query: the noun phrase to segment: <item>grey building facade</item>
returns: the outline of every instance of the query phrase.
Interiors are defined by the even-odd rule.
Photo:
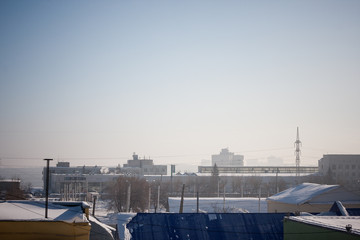
[[[123,165],[124,170],[125,169],[139,169],[141,175],[167,175],[167,165],[154,165],[153,160],[151,159],[140,159],[137,154],[133,153],[133,159],[128,160],[127,162],[128,163]]]
[[[322,176],[326,176],[333,181],[334,184],[339,184],[349,189],[354,190],[360,190],[360,154],[325,154],[318,162],[319,172]]]
[[[212,155],[212,165],[213,167],[216,163],[217,166],[244,166],[244,156],[242,155],[236,155],[228,150],[229,149],[225,148],[221,150],[220,154],[216,154]]]

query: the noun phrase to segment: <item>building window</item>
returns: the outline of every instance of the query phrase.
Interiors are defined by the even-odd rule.
[[[343,165],[342,167],[342,164],[339,164],[338,167],[338,169],[342,169]]]
[[[336,169],[336,165],[334,163],[332,166],[333,171],[334,170]]]

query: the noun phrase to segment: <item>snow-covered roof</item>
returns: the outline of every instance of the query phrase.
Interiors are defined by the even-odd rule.
[[[319,195],[337,188],[340,186],[338,185],[323,185],[311,183],[303,183],[299,185],[292,188],[290,188],[272,196],[267,198],[267,200],[275,201],[284,203],[293,204],[298,204],[298,205],[302,204]]]
[[[100,239],[108,239],[110,238],[113,239],[113,233],[117,232],[116,231],[116,229],[112,227],[101,222],[94,217],[93,216],[89,216],[89,220],[92,226],[92,231],[94,235],[102,235]],[[107,235],[109,238],[106,238]]]
[[[1,179],[0,181],[1,183],[10,182],[21,182],[21,180],[17,179]]]
[[[346,227],[349,223],[352,226],[351,231],[352,233],[360,235],[360,216],[292,216],[288,219],[295,221],[313,225],[327,228],[347,232]]]
[[[45,202],[35,201],[5,201],[0,203],[0,221],[62,221],[71,223],[76,222],[88,222],[84,213],[81,205],[75,206],[63,206],[56,204],[48,203],[48,218],[45,218]]]

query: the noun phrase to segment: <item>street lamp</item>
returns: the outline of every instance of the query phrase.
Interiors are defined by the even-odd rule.
[[[126,180],[127,184],[128,182],[127,194],[126,211],[129,212],[130,212],[130,206],[131,190],[131,184],[130,182]]]

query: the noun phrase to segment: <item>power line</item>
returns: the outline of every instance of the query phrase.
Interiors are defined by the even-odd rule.
[[[191,153],[187,154],[177,154],[161,155],[163,154],[154,155],[153,154],[154,158],[171,158],[186,157],[207,156],[211,156],[215,154],[213,153],[195,153],[189,154]],[[56,157],[59,159],[129,159],[129,157],[127,156],[107,156],[91,157],[93,156],[85,157],[87,156],[79,157],[72,157],[66,156],[64,157]],[[246,150],[242,151],[234,151],[234,153],[241,154],[241,153],[258,152],[274,151],[285,150],[289,150],[293,148],[287,147],[281,147],[279,148],[257,149]],[[1,159],[10,159],[18,160],[18,159],[22,160],[26,159],[35,160],[43,159],[43,156],[25,157],[27,156],[0,156]]]

